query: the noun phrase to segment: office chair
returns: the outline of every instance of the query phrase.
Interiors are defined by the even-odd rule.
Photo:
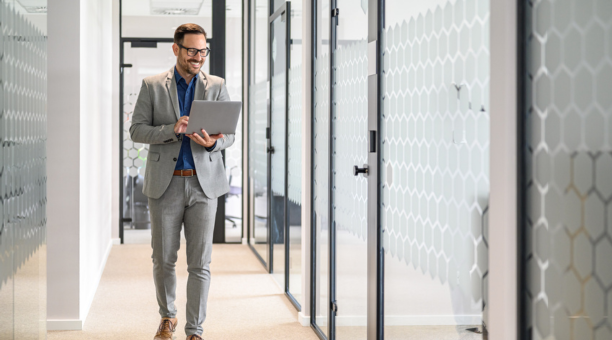
[[[240,197],[242,194],[242,187],[234,186],[232,186],[232,179],[233,177],[232,172],[233,170],[239,168],[236,166],[232,166],[234,167],[230,168],[228,181],[230,186],[230,191],[226,194],[225,199],[226,204],[227,202],[229,197],[233,196]],[[226,215],[224,219],[232,223],[232,228],[236,228],[237,226],[235,219],[236,219],[240,218],[235,216]]]

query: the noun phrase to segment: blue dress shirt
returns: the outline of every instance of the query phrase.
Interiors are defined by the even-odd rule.
[[[189,116],[190,111],[194,98],[195,88],[198,78],[197,73],[188,85],[185,80],[177,71],[175,66],[174,74],[177,85],[177,92],[181,117],[186,115]],[[176,170],[195,169],[193,157],[190,143],[191,139],[185,136],[182,138],[182,143],[175,169]],[[207,149],[208,151],[212,151],[216,145],[216,141],[213,146]]]

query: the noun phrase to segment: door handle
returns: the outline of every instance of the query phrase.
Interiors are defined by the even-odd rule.
[[[274,154],[275,151],[274,147],[270,146],[272,147],[268,147],[267,149],[267,153]]]
[[[356,164],[353,169],[354,176],[358,176],[359,174],[363,174],[364,176],[364,177],[368,175],[368,165],[366,164],[364,164],[362,168],[359,168]]]

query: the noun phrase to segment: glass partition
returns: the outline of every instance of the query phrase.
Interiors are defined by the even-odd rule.
[[[303,91],[302,83],[303,79],[301,62],[302,58],[302,0],[292,0],[291,5],[291,20],[290,24],[291,44],[291,49],[289,71],[289,83],[288,87],[289,105],[287,127],[288,138],[287,167],[287,180],[288,192],[287,211],[288,215],[289,251],[288,255],[289,267],[289,293],[301,304],[306,302],[301,300],[302,296],[302,189],[302,121],[303,113],[302,109]]]
[[[249,242],[264,263],[269,265],[268,220],[268,186],[267,141],[266,130],[268,126],[268,100],[269,96],[268,71],[268,56],[269,4],[268,0],[256,0],[251,3],[251,17],[250,38],[251,42],[250,59],[249,110],[249,167],[250,213],[250,233]]]
[[[523,314],[526,333],[519,336],[534,339],[612,339],[612,290],[612,177],[612,44],[612,1],[573,0],[557,1],[525,1],[525,46],[523,78],[525,103],[522,108],[524,124],[524,148],[521,152],[525,164],[523,198],[526,205],[522,225],[525,236],[523,260],[526,276],[524,300],[526,309]]]
[[[314,103],[313,140],[314,156],[313,160],[314,165],[313,182],[313,203],[314,217],[313,226],[316,231],[315,245],[316,251],[314,290],[316,313],[315,323],[325,335],[329,335],[328,321],[329,311],[329,226],[330,220],[328,203],[330,205],[329,194],[329,155],[330,121],[329,117],[330,75],[330,14],[331,10],[329,1],[317,0],[316,40],[314,74]]]
[[[283,14],[273,20],[270,27],[271,31],[271,73],[270,136],[270,145],[273,149],[270,156],[270,186],[271,190],[270,197],[270,220],[272,251],[272,270],[273,276],[281,287],[285,287],[285,241],[287,204],[286,203],[286,179],[287,117],[287,55],[288,51],[287,40],[288,29],[287,22],[287,16]]]
[[[387,0],[385,10],[386,24],[383,35],[383,109],[381,125],[382,155],[380,164],[381,216],[383,228],[384,270],[384,339],[481,339],[486,315],[488,261],[487,218],[489,194],[489,14],[489,0],[443,0],[421,1]]]
[[[124,68],[123,74],[124,78],[123,97],[123,169],[122,173],[123,197],[124,243],[150,243],[150,224],[148,204],[148,199],[142,192],[142,187],[144,180],[146,162],[149,148],[148,144],[135,143],[131,140],[129,131],[133,112],[144,78],[169,71],[177,62],[172,50],[172,43],[168,42],[156,44],[155,48],[148,48],[132,47],[132,43],[124,41],[124,63],[133,66]]]
[[[0,34],[0,67],[1,95],[0,138],[2,142],[0,157],[0,193],[2,197],[0,206],[0,339],[46,339],[47,326],[46,219],[46,184],[47,180],[46,167],[47,113],[46,107],[47,85],[47,48],[46,1],[40,1],[38,6],[29,6],[25,1],[0,1],[0,20],[2,27]]]
[[[332,80],[334,88],[333,95],[332,128],[332,189],[333,223],[335,223],[335,278],[336,282],[335,287],[338,310],[336,314],[336,339],[367,339],[366,325],[367,314],[367,177],[353,175],[353,166],[367,164],[368,122],[367,74],[368,70],[367,41],[368,18],[367,3],[359,0],[337,0],[337,6],[341,12],[337,33],[337,47],[334,61],[335,75]]]

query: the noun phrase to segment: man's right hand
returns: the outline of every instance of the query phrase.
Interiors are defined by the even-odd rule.
[[[176,123],[174,127],[174,131],[176,135],[177,134],[185,133],[188,124],[189,116],[182,116]]]

